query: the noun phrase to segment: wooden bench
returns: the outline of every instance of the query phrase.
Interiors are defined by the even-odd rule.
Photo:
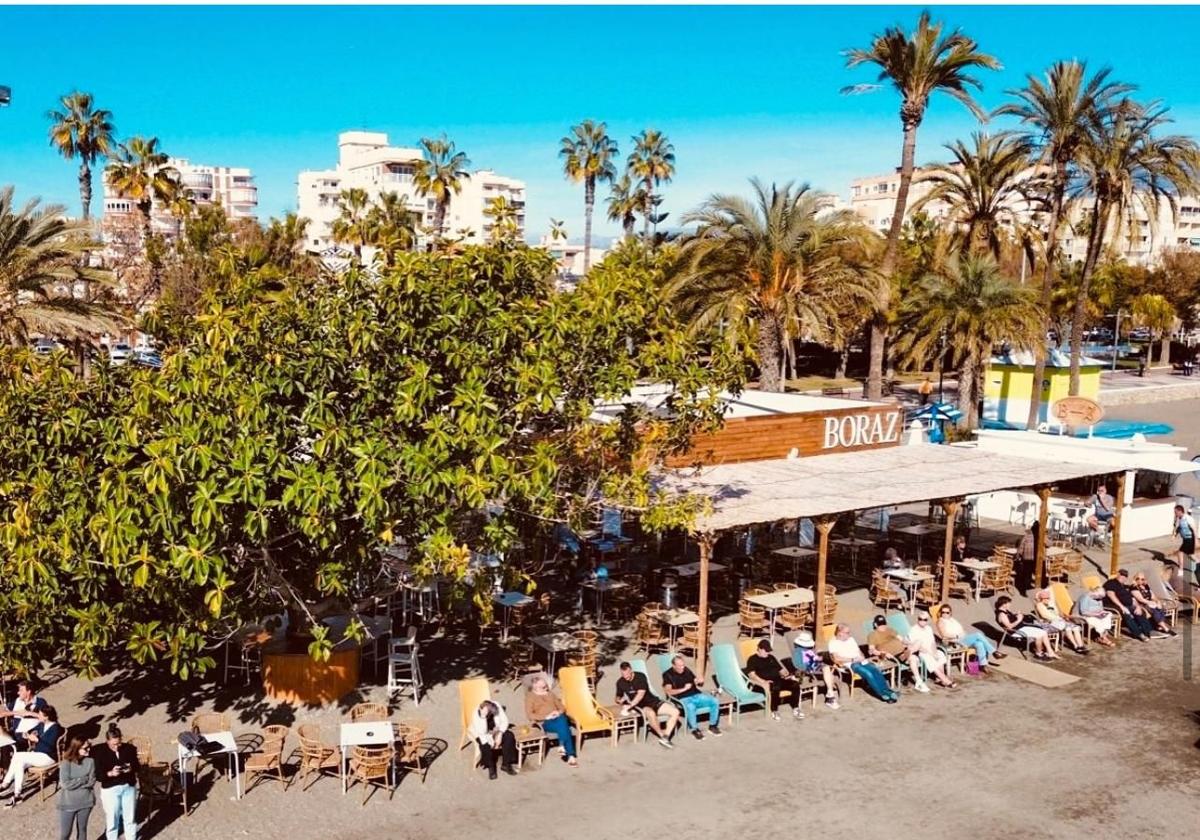
[[[821,393],[823,396],[836,397],[848,397],[848,390],[844,387],[825,387],[821,389]]]

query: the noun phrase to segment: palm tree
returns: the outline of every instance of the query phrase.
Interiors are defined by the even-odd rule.
[[[551,217],[550,220],[551,226],[549,236],[550,242],[555,243],[561,241],[566,242],[568,236],[563,219],[562,221]]]
[[[492,220],[489,238],[492,243],[511,242],[516,238],[518,232],[516,208],[503,196],[497,196],[489,201],[483,214]]]
[[[597,182],[612,182],[617,174],[613,159],[618,153],[618,145],[607,133],[605,123],[586,119],[571,128],[571,133],[561,139],[559,155],[563,160],[564,174],[573,182],[583,182],[585,195],[584,270],[585,276],[590,268],[590,255],[592,235],[592,222]]]
[[[20,209],[13,208],[13,187],[0,188],[0,339],[11,344],[23,343],[32,332],[73,341],[90,338],[94,333],[115,332],[124,325],[118,316],[90,300],[75,296],[77,283],[106,283],[111,279],[107,272],[87,266],[87,254],[103,246],[88,237],[89,223],[66,220],[61,206],[50,205],[39,208],[39,199],[33,199]]]
[[[78,179],[83,221],[89,220],[92,194],[92,166],[99,159],[109,156],[115,148],[115,129],[110,111],[94,108],[93,94],[77,91],[60,97],[61,110],[51,110],[46,115],[52,124],[49,131],[50,144],[68,159],[80,158]]]
[[[1195,191],[1200,170],[1200,148],[1192,138],[1180,135],[1155,136],[1155,130],[1170,122],[1166,110],[1156,102],[1145,106],[1124,99],[1104,115],[1081,148],[1079,166],[1081,183],[1079,190],[1092,204],[1087,249],[1071,320],[1070,394],[1075,396],[1079,392],[1083,334],[1092,279],[1113,221],[1134,223],[1134,212],[1139,208],[1154,229],[1162,204],[1166,203],[1173,217],[1178,213],[1177,195]]]
[[[636,214],[646,206],[646,197],[638,183],[631,176],[628,170],[613,182],[608,200],[608,211],[607,216],[610,221],[619,221],[622,225],[624,235],[627,239],[633,236],[636,219]]]
[[[647,128],[633,138],[634,148],[627,160],[627,171],[631,178],[641,181],[643,225],[643,238],[649,240],[651,219],[654,212],[655,202],[655,188],[660,184],[670,182],[675,172],[675,161],[674,148],[664,133],[655,129]]]
[[[667,285],[667,293],[695,331],[721,327],[730,343],[756,342],[762,389],[783,391],[782,363],[790,337],[808,334],[825,338],[831,333],[839,311],[855,300],[872,300],[878,292],[871,272],[863,270],[865,252],[873,235],[851,211],[823,213],[820,198],[805,185],[766,186],[755,178],[753,200],[731,195],[714,195],[683,219],[684,224],[697,223],[697,230],[681,245],[677,273]]]
[[[1170,342],[1170,335],[1175,326],[1177,318],[1174,308],[1166,298],[1158,294],[1141,294],[1134,298],[1130,304],[1134,322],[1139,326],[1148,328],[1151,332],[1151,343],[1161,337],[1160,364],[1169,364]],[[1149,366],[1151,354],[1148,346],[1145,360]]]
[[[411,250],[416,243],[416,215],[409,209],[405,198],[393,192],[387,192],[380,195],[378,201],[367,213],[367,220],[372,244],[384,257],[385,266],[389,268],[394,265],[396,255],[401,252]]]
[[[952,156],[952,162],[929,167],[918,177],[919,182],[930,185],[928,192],[911,206],[915,214],[932,203],[940,202],[949,208],[948,220],[953,226],[953,233],[963,257],[975,251],[986,251],[999,262],[1003,242],[1002,231],[1012,231],[1019,241],[1022,235],[1037,180],[1029,166],[1029,147],[1023,139],[1009,134],[990,135],[984,132],[974,132],[971,147],[959,140],[946,145]]]
[[[900,318],[905,327],[897,341],[897,350],[908,359],[923,363],[941,353],[941,335],[950,336],[950,356],[958,366],[959,405],[969,429],[977,425],[983,372],[996,345],[1005,344],[1021,349],[1033,346],[1041,334],[1042,315],[1030,290],[1016,285],[1001,274],[994,260],[987,256],[952,257],[942,270],[927,274],[919,280],[901,308]]]
[[[1045,203],[1049,205],[1040,303],[1044,316],[1043,333],[1049,332],[1050,305],[1058,259],[1059,232],[1066,218],[1068,185],[1082,146],[1117,98],[1132,90],[1130,86],[1108,80],[1110,70],[1104,67],[1088,78],[1086,63],[1077,61],[1056,62],[1047,70],[1044,81],[1030,74],[1023,88],[1007,92],[1017,100],[997,108],[995,114],[1016,116],[1024,127],[1024,136],[1035,150],[1037,163],[1049,169],[1048,197]],[[1044,339],[1034,346],[1035,368],[1031,391],[1027,428],[1035,428],[1040,420],[1041,386],[1045,373],[1046,348]]]
[[[932,95],[941,92],[959,101],[978,117],[984,116],[968,89],[981,89],[981,82],[970,74],[975,68],[997,69],[1001,66],[995,58],[978,50],[977,42],[956,30],[944,36],[942,23],[932,23],[928,12],[923,12],[912,34],[894,26],[874,37],[870,48],[847,50],[847,68],[873,64],[879,68],[878,83],[844,88],[843,93],[858,93],[877,89],[883,81],[890,82],[901,96],[900,118],[903,134],[899,185],[880,269],[882,275],[891,283],[898,267],[900,237],[913,175],[917,133]],[[882,394],[884,347],[887,336],[886,313],[891,304],[891,289],[886,287],[880,301],[881,307],[872,324],[869,367],[864,396],[877,400]]]
[[[270,262],[286,271],[298,269],[302,269],[306,272],[313,267],[313,262],[309,257],[307,246],[307,233],[310,220],[288,211],[281,220],[272,218],[264,233],[266,251]]]
[[[168,156],[159,150],[157,137],[145,138],[135,136],[119,146],[117,156],[108,163],[106,174],[109,186],[121,196],[135,202],[141,216],[144,246],[150,242],[152,235],[152,210],[155,201],[166,207],[183,190],[178,172],[168,165]]]
[[[470,162],[465,153],[455,150],[455,144],[444,136],[437,138],[422,138],[420,142],[425,158],[419,162],[414,177],[414,184],[420,195],[435,199],[435,213],[434,228],[436,237],[440,238],[445,235],[445,220],[451,197],[461,191],[463,179],[469,176]]]
[[[350,188],[341,191],[338,197],[339,216],[331,222],[331,235],[335,242],[349,244],[353,249],[355,260],[361,263],[362,255],[362,248],[374,241],[374,229],[370,212],[370,202],[367,192],[361,188]]]

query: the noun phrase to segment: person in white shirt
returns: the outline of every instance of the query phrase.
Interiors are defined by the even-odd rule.
[[[22,678],[17,684],[17,695],[8,708],[0,711],[0,717],[4,718],[3,726],[0,730],[0,748],[10,746],[25,740],[22,736],[31,731],[39,725],[38,713],[47,705],[45,700],[36,694],[31,681]]]
[[[516,741],[503,707],[493,701],[485,700],[479,706],[468,728],[468,732],[478,745],[481,761],[488,770],[489,779],[497,779],[497,751],[501,752],[501,767],[508,775],[516,775],[517,750]]]
[[[829,641],[828,652],[834,666],[839,668],[848,669],[863,680],[875,694],[888,703],[897,703],[899,694],[891,689],[885,676],[879,668],[870,662],[866,662],[859,644],[851,635],[849,626],[843,623],[837,625],[834,638]]]
[[[984,669],[1007,655],[998,651],[996,645],[989,639],[977,630],[967,633],[958,619],[954,617],[952,608],[948,603],[939,607],[937,627],[938,634],[945,643],[974,648],[979,666]]]
[[[917,614],[916,624],[910,627],[907,640],[916,650],[928,674],[932,675],[939,685],[952,689],[957,685],[946,673],[948,659],[945,653],[938,648],[929,613],[923,610]]]

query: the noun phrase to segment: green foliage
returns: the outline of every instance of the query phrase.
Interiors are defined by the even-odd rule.
[[[200,315],[184,320],[160,370],[101,366],[94,377],[81,380],[59,360],[37,362],[24,350],[0,355],[0,565],[0,660],[29,667],[65,653],[81,671],[94,672],[119,653],[140,662],[163,661],[184,678],[213,666],[207,645],[244,621],[330,596],[352,602],[380,572],[379,544],[404,536],[421,570],[449,575],[464,598],[475,594],[467,574],[468,549],[504,548],[529,517],[578,518],[604,494],[645,510],[652,526],[683,525],[696,508],[690,501],[665,502],[649,492],[648,471],[661,454],[686,448],[689,432],[719,423],[715,389],[737,383],[738,364],[717,353],[700,365],[697,347],[665,315],[657,270],[633,259],[598,266],[573,294],[552,291],[553,260],[541,250],[469,248],[459,256],[400,253],[393,271],[375,279],[357,272],[276,287],[264,271],[235,274],[207,289]],[[656,419],[603,424],[589,420],[596,400],[615,401],[644,379],[673,385],[672,419]],[[503,502],[504,512],[475,532],[467,526],[488,502]],[[310,653],[327,657],[331,641],[317,633]]]

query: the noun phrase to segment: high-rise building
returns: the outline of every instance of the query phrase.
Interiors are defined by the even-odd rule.
[[[419,220],[419,227],[429,228],[434,224],[436,203],[433,198],[419,195],[414,184],[414,177],[423,156],[418,148],[389,146],[387,133],[350,131],[338,135],[338,163],[333,169],[300,172],[298,178],[298,215],[310,220],[308,245],[311,250],[323,251],[334,245],[331,233],[332,222],[340,215],[339,196],[345,189],[358,188],[365,190],[370,201],[376,202],[383,193],[391,192],[403,197],[407,207]],[[497,197],[504,197],[515,211],[519,236],[523,239],[525,228],[525,183],[489,170],[479,170],[464,178],[459,192],[451,196],[444,226],[447,235],[469,242],[485,242],[492,227],[492,220],[485,212],[490,202]]]
[[[193,164],[184,158],[170,158],[167,165],[177,172],[189,200],[195,205],[219,204],[230,219],[256,219],[258,196],[253,174],[249,168]],[[103,192],[103,214],[106,222],[112,222],[114,218],[138,212],[136,202],[117,193],[105,178]],[[166,235],[173,235],[177,229],[177,221],[168,208],[155,201],[152,210],[152,227],[156,232]]]
[[[1173,214],[1169,203],[1164,197],[1152,215],[1140,203],[1136,203],[1124,219],[1113,223],[1108,240],[1128,262],[1147,266],[1155,264],[1167,249],[1200,249],[1200,196],[1182,196],[1177,199],[1177,213]],[[873,229],[886,236],[891,223],[900,176],[897,171],[887,175],[870,176],[853,180],[850,187],[850,206]],[[1070,260],[1083,261],[1086,255],[1087,241],[1084,222],[1090,209],[1088,202],[1074,202],[1070,207],[1068,221],[1060,233],[1061,252]],[[927,168],[919,168],[915,171],[908,198],[906,217],[912,217],[914,205],[930,191],[930,185],[920,179]],[[944,219],[950,210],[943,201],[931,201],[921,210],[933,219]],[[1032,218],[1031,205],[1022,201],[1014,210],[1018,217]]]

